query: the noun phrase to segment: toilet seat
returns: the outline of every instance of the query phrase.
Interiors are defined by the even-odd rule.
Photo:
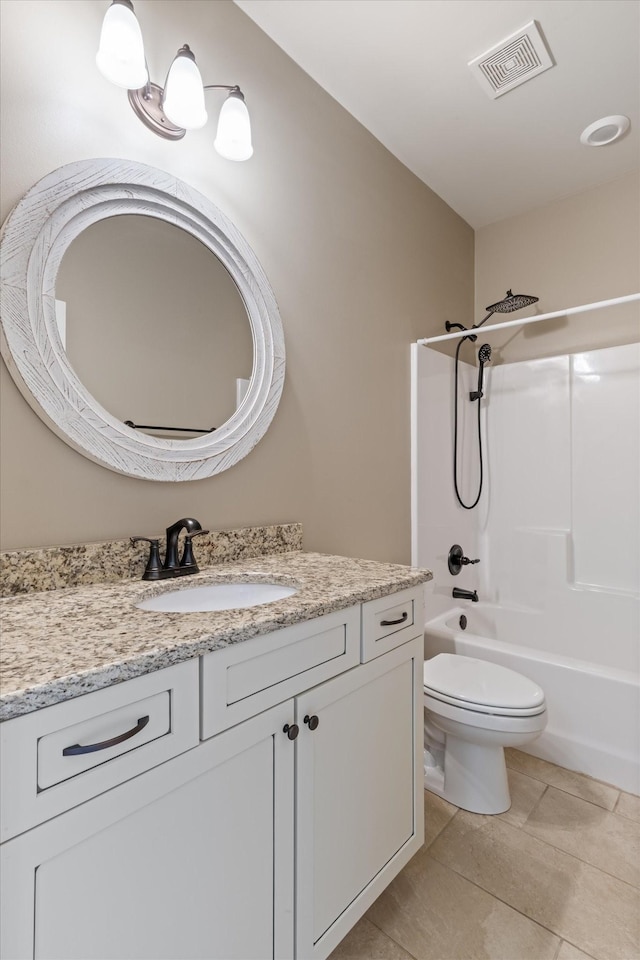
[[[521,717],[536,716],[546,711],[544,694],[539,686],[520,674],[496,664],[464,656],[448,654],[441,654],[425,662],[423,675],[425,695],[434,700],[464,710],[489,715],[509,717]]]
[[[540,732],[545,728],[547,720],[547,710],[545,705],[537,709],[535,713],[529,715],[522,713],[501,714],[495,711],[490,713],[474,709],[474,705],[466,703],[449,703],[436,699],[431,695],[429,689],[424,689],[423,704],[437,726],[444,720],[451,721],[468,728],[475,728],[486,731],[502,732],[503,734]]]
[[[519,709],[489,706],[468,701],[445,696],[424,685],[424,695],[434,701],[468,712],[490,716],[499,716],[507,718],[538,716],[546,711],[546,706],[544,702],[536,707]],[[436,708],[434,703],[432,709]]]

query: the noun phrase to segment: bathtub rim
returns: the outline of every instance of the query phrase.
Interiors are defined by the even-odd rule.
[[[634,686],[640,686],[640,677],[634,671],[597,664],[593,662],[560,654],[556,654],[517,643],[512,645],[504,641],[485,637],[469,628],[465,630],[448,625],[448,621],[463,614],[467,617],[474,612],[462,606],[455,606],[426,622],[423,630],[443,639],[459,635],[461,639],[468,640],[472,637],[477,638],[483,646],[498,653],[516,654],[550,666],[560,666],[571,669],[577,669],[595,677],[609,679]],[[530,613],[529,608],[505,607],[496,604],[482,603],[481,610],[506,609],[514,612]]]

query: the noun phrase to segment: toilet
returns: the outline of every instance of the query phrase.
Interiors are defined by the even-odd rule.
[[[544,693],[538,685],[516,672],[493,663],[464,656],[442,653],[424,663],[425,751],[425,788],[457,806],[474,813],[497,814],[507,811],[511,805],[503,747],[521,746],[536,739],[546,727],[547,713]]]

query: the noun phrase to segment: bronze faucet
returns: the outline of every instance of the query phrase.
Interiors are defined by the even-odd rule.
[[[184,518],[177,521],[166,529],[166,546],[164,563],[160,564],[159,539],[136,536],[130,538],[132,544],[141,541],[150,543],[150,552],[146,567],[142,576],[142,580],[159,580],[198,573],[199,569],[195,560],[192,543],[193,537],[210,532],[201,527],[200,523],[192,518]],[[178,542],[180,533],[184,528],[186,532],[182,557],[178,560]]]

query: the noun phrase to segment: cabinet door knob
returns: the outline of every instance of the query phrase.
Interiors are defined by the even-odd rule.
[[[316,729],[319,725],[319,719],[317,715],[311,715],[313,716],[306,715],[304,718],[304,723],[308,725],[309,729],[312,731]]]
[[[286,724],[283,728],[283,732],[286,733],[289,740],[294,740],[297,738],[299,731],[299,727],[295,724]]]

